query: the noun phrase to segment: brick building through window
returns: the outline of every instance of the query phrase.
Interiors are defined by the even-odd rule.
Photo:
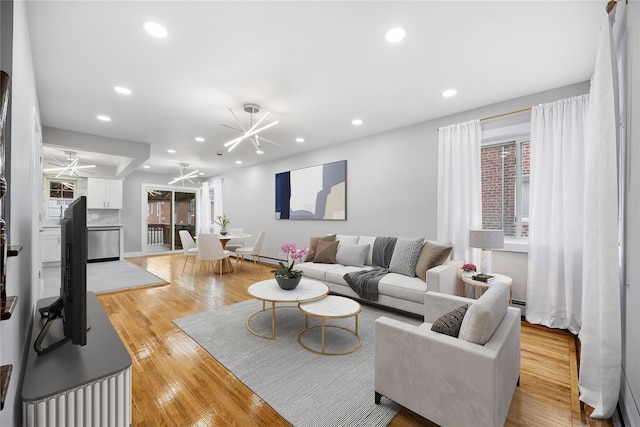
[[[526,139],[518,140],[483,146],[481,150],[482,207],[482,227],[488,229],[502,229],[505,236],[519,238],[528,236],[529,177],[530,165],[530,142]]]

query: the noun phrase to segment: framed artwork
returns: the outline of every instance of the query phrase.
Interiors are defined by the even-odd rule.
[[[346,170],[347,164],[346,160],[278,173],[275,177],[275,219],[306,220],[347,220],[346,195]]]

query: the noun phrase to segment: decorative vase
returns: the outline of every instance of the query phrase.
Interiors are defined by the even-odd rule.
[[[225,229],[221,229],[220,231],[220,235],[222,236],[226,236],[228,233],[229,232]]]
[[[302,277],[287,278],[276,275],[275,278],[278,284],[282,289],[287,290],[291,290],[295,288],[300,282],[302,278]]]

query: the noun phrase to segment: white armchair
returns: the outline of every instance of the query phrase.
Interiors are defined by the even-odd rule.
[[[520,373],[520,310],[509,306],[509,287],[495,284],[477,300],[430,291],[425,294],[425,318],[423,324],[416,326],[384,317],[375,320],[375,400],[378,404],[383,396],[442,426],[502,426],[505,422]],[[431,331],[432,325],[437,319],[464,304],[469,305],[460,329],[459,338]]]

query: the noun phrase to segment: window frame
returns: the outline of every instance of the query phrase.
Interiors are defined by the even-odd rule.
[[[45,185],[44,187],[46,192],[44,212],[47,219],[60,219],[69,205],[77,198],[78,192],[78,187],[79,183],[78,179],[66,177],[63,178],[54,176],[45,176]],[[61,183],[63,182],[73,184],[72,197],[51,197],[52,192],[51,185],[55,183]],[[52,200],[59,207],[64,207],[60,212],[57,208],[54,216],[52,213],[51,208],[52,208],[51,204]],[[62,190],[62,195],[64,195],[64,191]]]

